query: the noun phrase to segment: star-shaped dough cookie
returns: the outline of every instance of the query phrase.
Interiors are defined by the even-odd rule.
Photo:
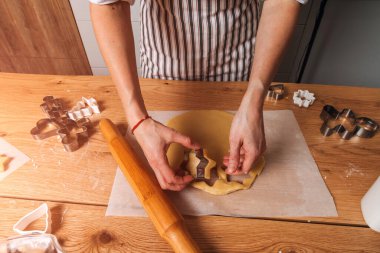
[[[225,195],[234,192],[238,190],[249,189],[252,185],[256,178],[260,174],[263,169],[265,165],[265,161],[263,156],[261,156],[253,169],[249,173],[248,177],[244,179],[242,183],[235,181],[229,181],[225,172],[222,168],[218,167],[217,170],[218,179],[214,183],[213,185],[209,185],[204,181],[196,181],[192,183],[192,186],[196,188],[204,191],[214,195]]]
[[[10,158],[5,155],[0,155],[0,172],[4,172],[6,169],[8,162],[9,162]]]

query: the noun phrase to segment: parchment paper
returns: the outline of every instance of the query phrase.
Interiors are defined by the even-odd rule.
[[[214,196],[188,186],[183,192],[166,192],[171,200],[183,214],[199,216],[204,215],[216,215],[246,217],[254,217],[317,216],[321,217],[330,216],[337,216],[335,204],[320,174],[317,166],[310,152],[292,111],[288,110],[279,111],[264,111],[264,117],[266,138],[268,147],[265,155],[266,165],[262,173],[256,180],[251,189],[240,191],[224,196]],[[117,169],[114,184],[105,216],[147,216],[120,170]],[[165,123],[171,118],[185,111],[153,111],[149,114],[160,122]],[[140,159],[144,159],[146,166],[149,166],[134,138],[128,135],[127,139],[140,154]]]
[[[23,165],[31,159],[15,147],[6,141],[2,138],[0,138],[0,155],[5,155],[10,158],[10,160],[5,171],[4,172],[0,172],[0,181],[1,181],[6,177],[12,173],[17,169]]]

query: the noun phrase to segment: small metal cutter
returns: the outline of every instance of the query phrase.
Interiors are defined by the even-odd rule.
[[[272,98],[276,100],[278,100],[284,98],[285,94],[285,89],[284,84],[278,84],[274,85],[270,85],[268,89],[267,96],[267,98]]]
[[[205,179],[205,169],[209,162],[204,156],[203,149],[201,148],[202,149],[195,150],[196,157],[200,160],[196,168],[196,179]]]
[[[81,140],[87,140],[88,138],[88,129],[90,125],[91,124],[89,120],[84,118],[79,121],[76,122],[72,120],[69,120],[68,124],[63,128],[62,128],[57,131],[58,134],[61,138],[61,142],[63,145],[66,151],[71,152],[75,151],[75,150],[79,149]]]
[[[363,138],[369,138],[374,136],[379,127],[377,123],[370,118],[362,117],[356,118],[354,112],[350,109],[344,109],[340,112],[330,105],[325,105],[321,111],[320,118],[324,121],[319,131],[325,136],[330,136],[332,133],[337,132],[341,138],[347,140],[356,135]],[[336,123],[337,120],[340,123]]]
[[[49,118],[55,118],[55,119],[65,116],[66,112],[63,108],[63,106],[60,100],[55,98],[52,96],[45,96],[43,99],[43,104],[40,105],[41,108],[43,112],[47,114]]]
[[[191,173],[191,174],[197,182],[198,181],[206,181],[210,179],[210,170],[216,166],[215,161],[211,160],[206,157],[205,156],[204,150],[202,148],[200,149],[189,152],[185,151],[184,156],[184,158],[180,167],[181,168],[185,170],[190,160],[195,158],[197,161],[196,168]]]
[[[84,141],[88,139],[88,130],[92,125],[90,120],[86,118],[76,121],[72,120],[67,117],[67,111],[65,111],[60,100],[55,98],[52,96],[47,96],[43,98],[44,103],[40,105],[42,110],[48,117],[37,121],[36,125],[30,132],[33,138],[37,140],[42,140],[54,136],[58,135],[61,137],[61,141],[66,151],[71,152],[77,150],[80,146],[80,140],[84,140]]]

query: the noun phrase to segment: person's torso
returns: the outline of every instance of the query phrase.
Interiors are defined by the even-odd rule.
[[[155,78],[175,80],[235,81],[247,80],[250,72],[254,49],[254,45],[259,13],[258,0],[141,0],[141,41],[140,50],[141,54],[142,76],[148,78]]]

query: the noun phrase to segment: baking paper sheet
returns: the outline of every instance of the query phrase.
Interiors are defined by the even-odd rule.
[[[256,180],[251,189],[240,191],[224,196],[214,196],[189,186],[181,192],[166,192],[171,200],[183,214],[198,216],[205,215],[216,215],[246,217],[267,217],[338,216],[333,199],[322,178],[292,111],[287,110],[264,112],[265,131],[267,143],[267,150],[265,154],[266,165],[262,173]],[[147,216],[120,170],[117,169],[114,184],[105,216]],[[165,123],[171,118],[185,111],[153,111],[149,114],[160,122]],[[146,166],[149,166],[135,140],[128,134],[127,139],[139,153],[140,159],[144,159]]]
[[[11,159],[7,166],[6,170],[4,172],[0,172],[0,181],[1,181],[6,177],[12,173],[17,169],[23,165],[31,159],[15,147],[6,141],[2,138],[0,138],[0,155],[5,155]]]

